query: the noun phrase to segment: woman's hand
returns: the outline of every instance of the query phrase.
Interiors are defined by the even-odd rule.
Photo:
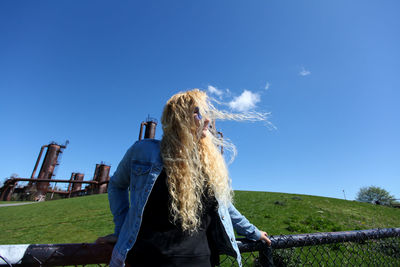
[[[116,243],[118,238],[117,236],[113,234],[111,234],[101,237],[100,237],[94,242],[98,244],[111,243]]]
[[[271,246],[271,242],[269,238],[268,239],[268,234],[266,232],[262,231],[261,232],[260,230],[261,234],[260,240],[265,242],[268,246]]]

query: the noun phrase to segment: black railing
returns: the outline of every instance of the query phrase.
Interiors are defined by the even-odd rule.
[[[400,266],[400,228],[389,228],[354,231],[305,234],[293,235],[271,236],[272,249],[260,241],[254,242],[244,239],[237,239],[239,248],[242,254],[242,262],[244,266],[271,266],[273,261],[276,266]],[[60,244],[38,245],[0,245],[0,266],[83,266],[95,264],[97,266],[107,266],[112,250],[112,245],[104,244],[87,244]],[[221,254],[221,266],[237,266],[235,259]]]

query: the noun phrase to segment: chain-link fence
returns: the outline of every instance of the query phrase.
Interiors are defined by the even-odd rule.
[[[389,229],[375,229],[359,231],[342,232],[322,233],[274,237],[274,246],[273,258],[276,266],[400,266],[400,228],[391,228]]]
[[[400,266],[400,228],[390,228],[386,229],[377,229],[354,231],[291,235],[271,236],[272,246],[268,247],[260,241],[254,242],[244,239],[237,240],[242,257],[242,266],[374,266]],[[112,245],[104,244],[50,244],[48,245],[0,245],[0,266],[107,266],[112,250]],[[238,266],[234,258],[220,255],[220,267]]]

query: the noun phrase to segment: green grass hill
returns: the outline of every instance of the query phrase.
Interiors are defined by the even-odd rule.
[[[306,233],[319,232],[400,227],[400,209],[332,198],[281,193],[261,192],[235,191],[235,207],[259,228],[266,231],[271,235]],[[1,220],[0,227],[0,244],[23,244],[72,243],[93,242],[97,237],[113,232],[113,224],[106,194],[50,201],[20,206],[0,207],[0,216]]]

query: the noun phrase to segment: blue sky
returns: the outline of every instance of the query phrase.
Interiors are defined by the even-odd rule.
[[[72,172],[84,172],[86,181],[92,178],[95,165],[101,161],[111,164],[113,172],[127,148],[137,140],[140,122],[149,115],[160,118],[163,105],[170,96],[179,91],[194,88],[213,91],[213,96],[227,103],[231,110],[253,110],[272,113],[270,120],[277,129],[268,128],[262,123],[221,122],[216,126],[237,145],[238,155],[230,169],[234,189],[308,194],[342,198],[344,189],[347,199],[354,199],[359,187],[373,185],[383,187],[400,199],[400,92],[400,31],[399,2],[394,0],[376,1],[263,1],[0,1],[0,181],[16,172],[21,177],[29,177],[41,146],[53,141],[61,143],[68,139],[70,143],[63,154],[56,178],[69,178]],[[157,130],[157,138],[161,137],[161,126]]]

